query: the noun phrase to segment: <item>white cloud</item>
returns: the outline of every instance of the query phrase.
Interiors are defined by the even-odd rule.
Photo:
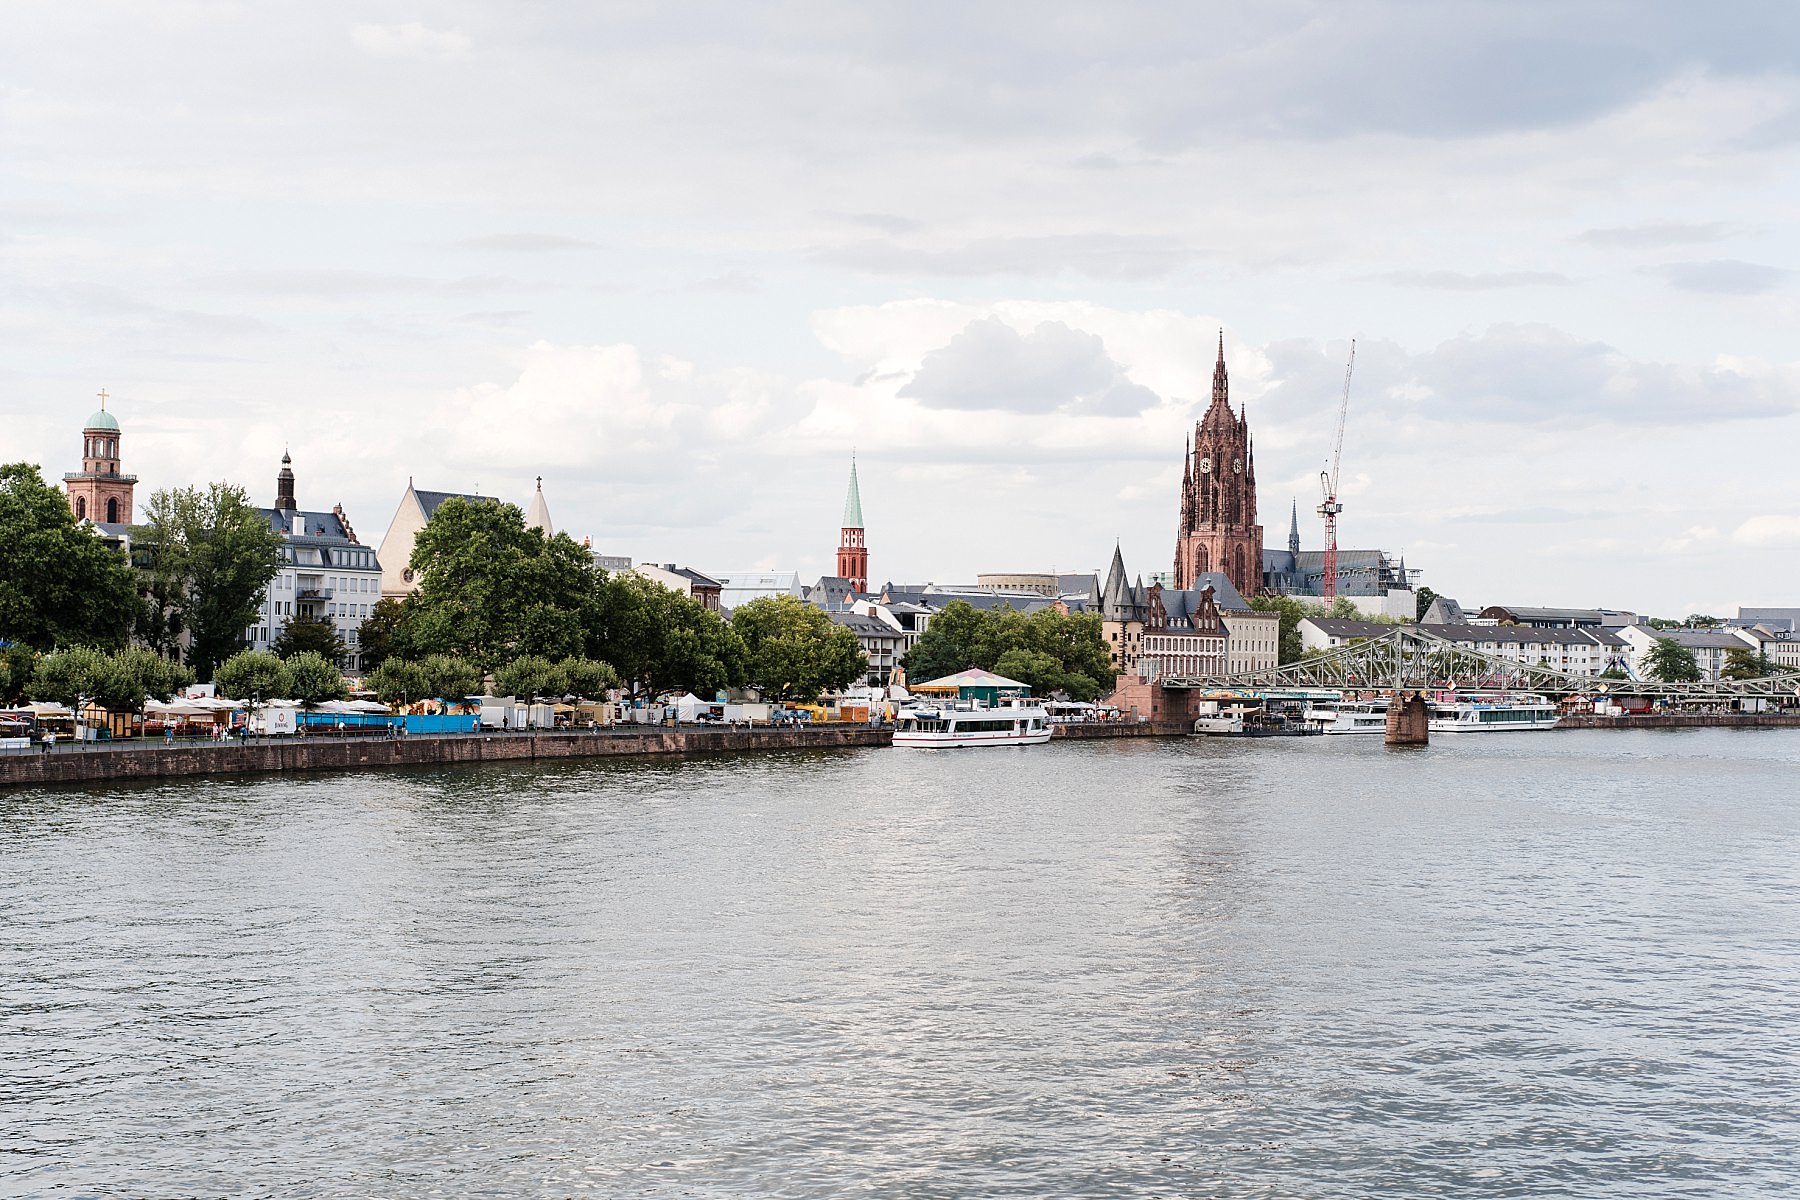
[[[1800,516],[1786,515],[1759,515],[1746,520],[1732,532],[1732,540],[1741,545],[1763,548],[1780,548],[1800,546]]]
[[[457,30],[435,30],[417,23],[390,25],[359,23],[351,26],[350,35],[353,43],[364,52],[377,57],[422,57],[448,60],[467,58],[472,45],[472,38]]]

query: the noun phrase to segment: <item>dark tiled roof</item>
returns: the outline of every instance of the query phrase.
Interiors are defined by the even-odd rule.
[[[904,634],[878,619],[861,614],[845,612],[835,612],[828,615],[834,623],[848,628],[859,636],[875,636],[901,639]]]
[[[473,502],[494,499],[478,495],[420,490],[415,488],[414,493],[418,499],[427,521],[446,500],[458,498]]]
[[[349,539],[336,513],[299,510],[297,514],[304,518],[304,537],[343,541]],[[296,512],[272,509],[259,509],[262,515],[273,531],[291,536],[292,522]]]

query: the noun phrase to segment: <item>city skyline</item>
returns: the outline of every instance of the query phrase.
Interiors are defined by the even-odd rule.
[[[8,451],[56,476],[78,467],[79,423],[106,387],[144,491],[228,478],[264,504],[283,448],[304,466],[309,506],[343,503],[364,530],[386,525],[407,480],[526,501],[541,474],[560,527],[634,559],[829,574],[850,451],[861,463],[873,579],[967,581],[982,571],[1100,568],[1118,538],[1132,563],[1166,570],[1180,488],[1182,436],[1205,409],[1218,328],[1256,443],[1261,505],[1273,531],[1297,497],[1307,545],[1349,338],[1359,339],[1344,468],[1343,541],[1403,552],[1428,586],[1472,603],[1611,604],[1666,615],[1781,602],[1800,589],[1800,502],[1783,447],[1800,431],[1786,165],[1800,121],[1793,17],[1771,5],[1731,24],[1654,7],[1623,31],[1604,5],[1559,8],[1553,37],[1508,33],[1508,14],[1294,6],[1159,40],[1147,10],[1052,10],[1034,23],[963,13],[940,43],[881,13],[749,17],[718,9],[706,46],[654,14],[493,13],[442,5],[384,22],[343,4],[292,15],[112,5],[105,21],[44,6],[8,13],[7,189],[0,197],[0,326],[13,350],[0,368]]]

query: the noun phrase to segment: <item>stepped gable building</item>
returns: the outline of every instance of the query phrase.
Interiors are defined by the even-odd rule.
[[[836,557],[836,577],[846,582],[854,592],[865,595],[868,591],[868,555],[856,465],[853,459],[840,534],[840,543]]]
[[[1176,589],[1194,589],[1200,577],[1212,572],[1223,574],[1241,595],[1257,596],[1262,591],[1263,535],[1257,520],[1256,488],[1253,449],[1245,415],[1233,412],[1228,397],[1229,386],[1221,332],[1210,406],[1197,426],[1186,457],[1174,575]]]
[[[83,431],[82,470],[63,475],[71,510],[76,519],[91,521],[105,533],[116,536],[124,534],[133,519],[133,497],[137,477],[120,473],[120,451],[121,429],[117,419],[104,408],[108,395],[103,389],[99,394],[102,406],[87,419]]]

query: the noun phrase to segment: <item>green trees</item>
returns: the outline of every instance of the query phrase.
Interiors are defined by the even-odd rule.
[[[755,599],[733,611],[729,628],[743,641],[746,681],[768,698],[814,702],[822,691],[840,689],[865,676],[869,663],[852,631],[833,622],[823,610],[790,595]]]
[[[1663,682],[1692,682],[1701,680],[1701,673],[1693,652],[1671,638],[1659,638],[1651,648],[1647,660],[1647,668],[1651,678]]]
[[[115,711],[136,711],[150,696],[164,701],[193,681],[193,672],[146,649],[135,648],[109,653],[90,647],[78,647],[53,652],[38,661],[30,686],[33,696],[73,707],[83,698]]]
[[[336,631],[334,623],[324,618],[297,616],[288,621],[271,647],[274,653],[285,660],[301,653],[310,653],[335,663],[344,659],[346,647]]]
[[[524,656],[504,665],[494,673],[495,694],[529,700],[573,695],[587,699],[598,699],[621,683],[617,674],[607,663],[573,657],[554,663],[539,656]]]
[[[1036,695],[1062,690],[1075,699],[1090,700],[1111,691],[1116,674],[1103,635],[1098,613],[1063,614],[1049,607],[1026,616],[1010,608],[984,613],[958,600],[933,617],[928,629],[903,660],[909,679],[918,683],[972,667],[990,670],[1032,685]],[[1012,674],[1001,666],[1002,661],[1024,674]]]
[[[622,682],[617,672],[607,663],[589,659],[570,658],[558,664],[565,682],[565,692],[587,700],[597,700],[603,698],[608,691],[620,687]]]
[[[1372,617],[1363,613],[1349,598],[1338,596],[1330,606],[1285,595],[1250,598],[1247,603],[1252,610],[1279,613],[1279,663],[1283,665],[1298,661],[1304,656],[1303,639],[1297,627],[1300,621],[1308,617],[1354,620],[1384,624],[1398,623],[1392,618],[1383,616]]]
[[[361,622],[358,632],[358,644],[364,671],[373,671],[391,656],[404,653],[400,633],[405,618],[406,610],[401,600],[385,596],[374,605],[370,616]]]
[[[220,694],[232,699],[267,699],[288,698],[293,682],[286,665],[276,656],[267,652],[244,650],[234,654],[216,668],[212,680]]]
[[[1721,678],[1735,680],[1761,678],[1775,673],[1775,666],[1765,652],[1755,651],[1747,647],[1741,649],[1735,648],[1727,649],[1721,672]]]
[[[28,695],[39,657],[30,647],[15,644],[0,648],[0,703],[11,705]]]
[[[560,696],[566,693],[567,677],[555,664],[540,656],[522,656],[498,668],[494,674],[494,688],[497,695],[510,696],[529,701],[539,697]]]
[[[44,481],[36,467],[25,462],[0,466],[0,638],[45,651],[63,645],[123,646],[131,628],[136,602],[136,579],[126,560],[76,523],[64,494]]]
[[[315,651],[302,651],[283,660],[288,676],[288,698],[299,701],[304,709],[310,709],[321,703],[343,699],[346,694],[343,678],[335,660],[329,660]]]
[[[190,639],[188,661],[204,679],[242,642],[243,631],[258,621],[265,590],[279,569],[281,540],[241,487],[216,482],[204,489],[190,488],[155,492],[146,508],[147,522],[135,535],[148,578],[139,621],[152,645],[172,646],[185,627]]]
[[[427,699],[460,700],[479,691],[482,685],[483,674],[480,668],[465,659],[449,655],[431,655],[417,661],[391,657],[365,677],[365,683],[376,691],[378,698],[387,703],[407,703]]]
[[[488,670],[524,654],[558,659],[582,654],[588,649],[601,576],[587,551],[563,533],[547,539],[540,530],[526,526],[522,512],[514,505],[452,498],[441,504],[417,538],[410,564],[421,582],[406,604],[403,635],[412,653],[459,655]]]
[[[745,681],[746,655],[742,638],[717,615],[698,601],[633,573],[604,579],[599,589],[594,656],[612,665],[633,691],[656,694],[670,690],[709,694],[721,688],[740,685]]]

